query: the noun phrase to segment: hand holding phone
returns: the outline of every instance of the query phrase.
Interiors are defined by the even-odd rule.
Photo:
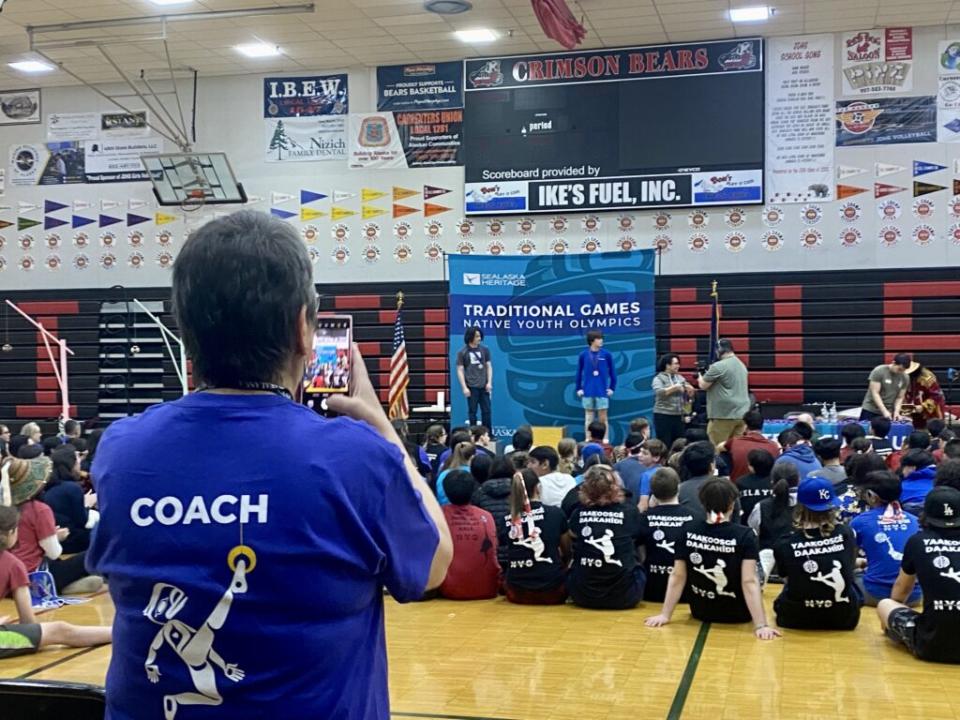
[[[352,317],[345,315],[320,315],[318,319],[311,356],[303,379],[304,395],[308,401],[312,400],[314,409],[321,414],[328,417],[334,414],[329,408],[328,399],[333,396],[349,394],[353,362],[352,333]]]

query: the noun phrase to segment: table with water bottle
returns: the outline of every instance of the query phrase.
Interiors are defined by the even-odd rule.
[[[851,423],[859,423],[864,429],[867,435],[871,434],[869,422],[860,422],[857,418],[841,417],[837,410],[836,403],[829,404],[823,403],[815,420],[814,430],[817,436],[840,437],[841,429]],[[895,450],[899,450],[902,446],[904,441],[914,429],[912,423],[908,421],[894,421],[887,436]],[[796,422],[795,418],[790,418],[765,420],[763,428],[763,434],[770,439],[776,440],[778,435],[783,431],[791,428]]]

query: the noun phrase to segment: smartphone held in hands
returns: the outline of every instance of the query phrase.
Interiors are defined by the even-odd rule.
[[[305,402],[319,413],[328,417],[334,415],[327,409],[327,399],[330,395],[348,394],[351,378],[352,342],[352,317],[347,315],[319,315],[314,337],[313,348],[303,381]]]

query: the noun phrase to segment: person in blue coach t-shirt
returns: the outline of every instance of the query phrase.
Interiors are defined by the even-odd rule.
[[[603,333],[598,330],[592,330],[587,333],[586,340],[588,348],[579,354],[576,378],[576,394],[581,400],[585,413],[585,433],[596,413],[600,422],[609,427],[607,420],[610,397],[615,393],[617,380],[613,358],[610,352],[603,349]],[[609,440],[605,437],[604,442]]]
[[[329,420],[293,400],[312,347],[316,304],[312,267],[304,246],[291,226],[261,213],[240,212],[208,223],[191,235],[178,257],[173,276],[173,309],[199,384],[197,392],[112,424],[102,437],[92,471],[101,513],[86,560],[91,569],[108,576],[115,608],[114,646],[106,683],[107,717],[116,720],[184,719],[339,718],[346,720],[386,720],[390,717],[384,630],[384,587],[399,602],[415,600],[442,582],[453,552],[449,532],[433,494],[416,471],[380,405],[358,351],[354,348],[350,394],[328,402],[340,416]]]

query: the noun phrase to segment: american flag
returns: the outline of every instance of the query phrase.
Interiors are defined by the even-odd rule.
[[[708,364],[712,364],[718,359],[718,353],[717,346],[720,335],[720,312],[719,295],[716,281],[713,280],[711,290],[712,305],[711,312],[711,319],[709,349],[709,357]]]
[[[409,372],[401,310],[398,306],[394,328],[393,343],[393,351],[390,368],[390,384],[388,398],[388,418],[393,419],[408,419],[409,413],[407,394],[407,387],[409,383]]]

